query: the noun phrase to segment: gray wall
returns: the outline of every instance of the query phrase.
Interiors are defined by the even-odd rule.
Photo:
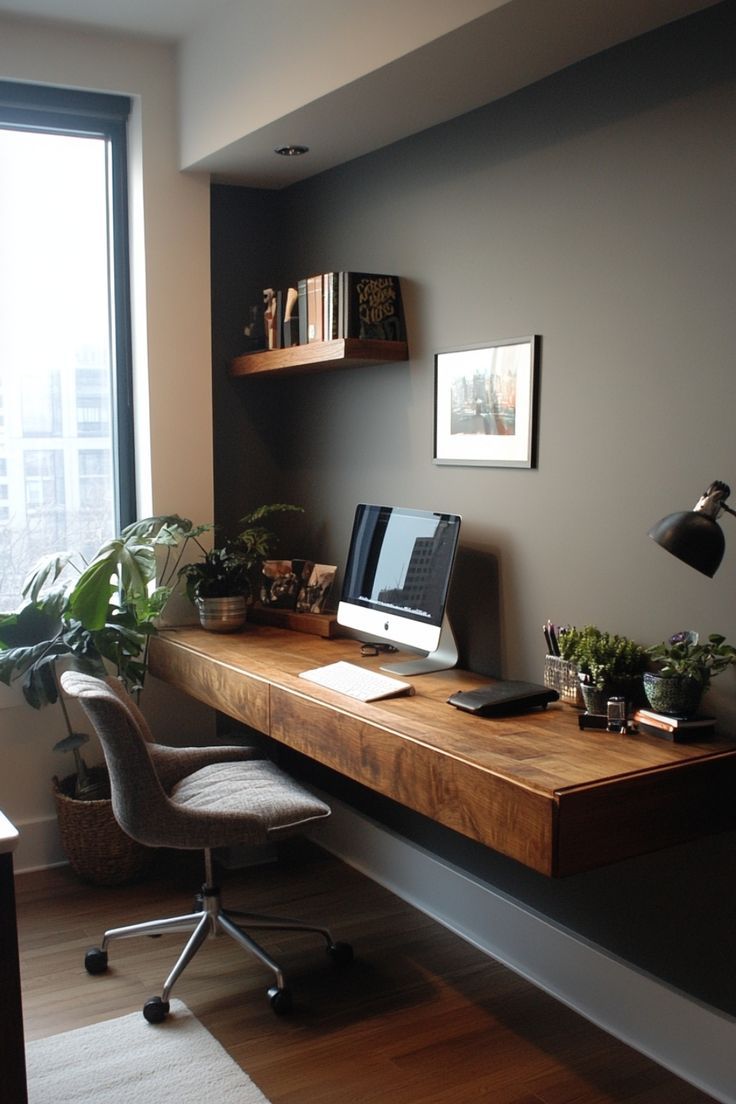
[[[593,623],[650,644],[684,627],[736,637],[736,527],[726,516],[727,562],[710,581],[660,551],[645,535],[650,523],[671,510],[690,507],[712,478],[736,480],[733,420],[736,61],[733,3],[727,3],[587,61],[514,96],[271,196],[222,187],[213,190],[213,270],[220,275],[215,300],[217,515],[227,525],[250,505],[278,497],[305,505],[301,552],[342,564],[355,502],[367,499],[461,512],[466,544],[497,559],[502,671],[508,677],[542,678],[542,621]],[[736,917],[731,886],[736,840],[728,836],[554,884],[435,832],[431,845],[479,870],[495,884],[708,1001],[736,1012],[734,986],[723,982],[722,957]],[[267,381],[229,381],[226,360],[241,351],[242,314],[261,287],[335,269],[395,272],[402,276],[411,353],[410,363]],[[538,466],[535,470],[437,467],[432,463],[433,355],[439,350],[532,333],[542,335]],[[736,724],[736,677],[730,672],[716,680],[710,702],[727,731]],[[405,817],[402,829],[426,840],[434,829]],[[698,954],[682,954],[683,932]]]

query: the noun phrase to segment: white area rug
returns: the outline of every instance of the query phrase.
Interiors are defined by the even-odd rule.
[[[28,1043],[26,1049],[29,1104],[138,1104],[149,1100],[164,1104],[200,1104],[210,1098],[220,1104],[268,1104],[268,1100],[182,1002],[173,1000],[168,1018],[159,1025],[149,1025],[140,1012]]]

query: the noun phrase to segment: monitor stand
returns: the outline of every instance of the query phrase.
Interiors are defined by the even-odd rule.
[[[444,614],[441,627],[440,636],[437,648],[425,656],[417,656],[416,658],[391,664],[381,665],[381,670],[402,675],[419,675],[454,668],[458,662],[458,650],[453,632],[446,614]]]

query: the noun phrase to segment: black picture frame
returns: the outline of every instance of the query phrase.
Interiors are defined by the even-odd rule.
[[[435,356],[434,463],[441,465],[536,468],[537,436],[537,398],[540,339],[535,335],[495,341],[438,352]]]

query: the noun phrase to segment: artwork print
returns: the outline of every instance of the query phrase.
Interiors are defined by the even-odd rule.
[[[533,336],[437,353],[435,360],[435,438],[434,461],[438,464],[532,467],[535,463],[535,417],[534,404],[537,340]]]

